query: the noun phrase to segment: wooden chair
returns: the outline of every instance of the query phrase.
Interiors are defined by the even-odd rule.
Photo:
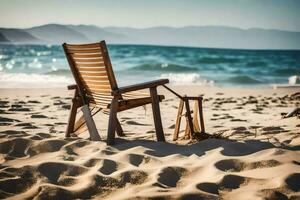
[[[109,120],[107,134],[107,144],[110,145],[114,144],[115,136],[115,131],[120,136],[124,135],[121,125],[117,117],[118,112],[152,103],[152,108],[157,139],[159,141],[165,141],[160,112],[159,102],[163,100],[165,96],[157,94],[157,87],[164,84],[168,83],[169,79],[162,79],[134,85],[123,87],[118,87],[114,74],[105,41],[101,41],[100,43],[73,45],[64,43],[63,47],[70,67],[76,83],[76,85],[69,86],[68,89],[75,89],[74,97],[72,103],[66,134],[68,138],[72,133],[76,133],[82,124],[86,124],[90,134],[91,140],[101,140],[93,120],[90,108],[99,108],[105,113],[109,114]],[[77,110],[80,107],[84,115],[75,123]],[[147,87],[150,91],[150,95],[143,93],[137,92],[138,90],[147,89]]]

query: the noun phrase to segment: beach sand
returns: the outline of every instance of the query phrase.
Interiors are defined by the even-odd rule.
[[[117,138],[115,146],[106,146],[105,141],[97,142],[89,142],[87,131],[78,138],[64,138],[68,117],[72,92],[65,89],[0,89],[1,100],[0,109],[0,198],[23,199],[31,198],[42,199],[93,199],[214,199],[300,199],[300,117],[282,118],[281,114],[300,106],[300,95],[291,96],[298,91],[294,89],[250,89],[184,86],[170,86],[181,94],[196,95],[204,94],[204,112],[206,131],[212,135],[219,135],[222,139],[209,139],[197,142],[185,140],[172,141],[173,134],[179,100],[162,88],[158,91],[167,97],[161,104],[162,123],[168,143],[156,142],[151,106],[137,108],[119,113],[118,116],[127,137]],[[100,113],[95,116],[95,121],[102,138],[106,138],[108,116]],[[182,129],[180,137],[184,134]]]

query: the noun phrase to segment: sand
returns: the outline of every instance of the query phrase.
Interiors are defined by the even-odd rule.
[[[204,94],[204,112],[206,129],[209,134],[221,137],[197,142],[186,140],[171,141],[179,100],[161,88],[160,93],[166,94],[166,100],[161,103],[162,119],[167,143],[156,142],[151,107],[138,108],[122,112],[118,115],[127,137],[117,138],[115,146],[106,146],[105,141],[97,142],[89,142],[87,131],[78,138],[64,138],[72,93],[62,88],[48,89],[0,89],[0,198],[17,199],[75,199],[171,199],[300,199],[300,121],[298,116],[282,119],[282,115],[300,106],[300,96],[290,96],[298,91],[294,89],[249,89],[185,86],[170,86],[181,94],[196,95]],[[100,136],[105,139],[108,116],[99,113],[95,119]],[[184,134],[182,129],[180,137]]]

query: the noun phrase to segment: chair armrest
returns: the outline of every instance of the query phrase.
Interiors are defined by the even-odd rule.
[[[68,90],[72,90],[77,89],[77,85],[75,84],[71,84],[73,85],[69,85],[67,86]]]
[[[113,90],[112,93],[113,96],[124,93],[134,91],[148,88],[157,87],[157,86],[169,83],[169,80],[167,79],[159,79],[157,80],[151,81],[143,83],[127,86],[118,88],[117,90]]]

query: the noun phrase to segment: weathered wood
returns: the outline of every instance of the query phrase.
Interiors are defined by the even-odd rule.
[[[79,63],[77,64],[82,63],[103,63],[103,58],[101,57],[83,58],[78,58],[74,57],[75,63]]]
[[[175,128],[173,136],[173,141],[177,140],[178,138],[179,133],[180,129],[180,125],[181,121],[183,108],[184,104],[183,100],[180,100],[179,107],[178,106],[178,111],[176,121]]]
[[[156,132],[157,140],[160,141],[164,142],[165,140],[162,124],[161,119],[161,117],[159,105],[159,98],[157,93],[157,89],[156,87],[152,87],[150,88],[150,92],[152,103],[152,107],[154,122]]]
[[[68,53],[75,54],[79,54],[77,55],[83,54],[81,55],[88,54],[98,53],[100,49],[100,47],[96,48],[90,49],[68,49]]]
[[[65,137],[69,137],[72,135],[70,134],[74,132],[74,126],[76,118],[77,110],[79,108],[80,104],[78,95],[78,91],[79,90],[75,89],[74,95],[72,99],[72,104],[71,106],[69,118]]]
[[[158,79],[160,80],[156,80],[143,83],[132,85],[131,86],[121,87],[114,91],[113,90],[113,95],[115,95],[121,93],[121,94],[124,93],[139,90],[149,88],[153,88],[158,86],[161,85],[169,83],[169,80],[167,79]]]
[[[100,44],[98,43],[92,43],[88,44],[78,44],[80,45],[74,44],[66,44],[67,47],[71,49],[79,49],[77,48],[82,49],[88,48],[86,49],[93,48],[99,48],[100,46]]]
[[[104,63],[106,67],[107,73],[108,78],[111,85],[112,90],[118,89],[117,81],[116,80],[113,70],[109,55],[107,47],[105,41],[101,41],[100,43],[101,49],[103,55]],[[120,96],[118,97],[122,99],[122,97],[121,95],[117,95]]]
[[[87,128],[85,120],[84,115],[81,115],[76,121],[74,127],[74,133],[75,135],[79,135],[84,132]]]
[[[118,136],[120,137],[124,137],[126,135],[124,133],[121,125],[118,118],[117,117],[116,124],[116,131]]]
[[[202,98],[200,99],[198,99],[199,111],[200,122],[201,130],[202,133],[205,133],[205,129],[204,120],[203,111]]]
[[[185,106],[187,115],[188,123],[192,138],[194,136],[194,132],[193,121],[191,115],[191,113],[188,99],[184,99],[185,103]]]
[[[198,122],[199,120],[198,116],[199,112],[199,105],[198,100],[194,102],[193,118],[194,131],[197,132],[201,132],[201,130]]]
[[[116,97],[112,99],[111,103],[109,119],[107,134],[107,145],[113,145],[115,142],[115,135],[117,120],[117,114],[118,102],[118,98]]]
[[[102,53],[100,52],[92,54],[73,54],[72,57],[75,58],[81,59],[92,58],[102,58]]]
[[[185,96],[180,99],[180,103],[176,120],[175,128],[174,133],[173,140],[177,140],[181,122],[180,117],[185,116],[186,120],[185,134],[184,137],[186,139],[190,139],[195,137],[195,131],[198,133],[205,133],[204,121],[203,117],[202,102],[202,97],[199,96],[197,100],[194,103],[193,117],[191,116],[192,112],[189,105],[189,100],[194,100],[195,98],[194,97],[190,98],[186,96]],[[183,105],[181,105],[181,102],[185,102],[184,103],[186,109],[186,113],[182,114]],[[200,121],[200,125],[199,127],[199,122],[198,115],[199,114]]]
[[[99,134],[98,133],[95,123],[93,119],[90,111],[88,105],[83,105],[81,108],[82,111],[85,119],[86,125],[87,125],[90,136],[90,139],[93,141],[100,141],[101,139]]]
[[[190,139],[191,137],[191,132],[188,120],[186,117],[186,125],[185,130],[184,139]]]

